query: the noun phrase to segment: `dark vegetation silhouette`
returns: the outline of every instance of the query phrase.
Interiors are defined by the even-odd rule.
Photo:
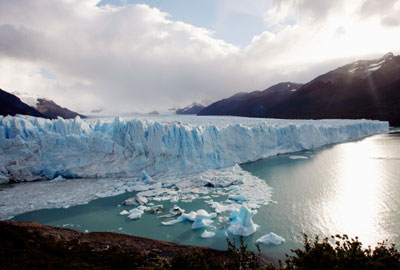
[[[259,246],[257,254],[248,250],[241,237],[239,246],[233,241],[227,239],[228,250],[224,252],[217,251],[213,254],[210,250],[195,248],[190,252],[175,253],[165,256],[162,251],[157,249],[147,250],[140,250],[123,247],[118,244],[109,246],[105,248],[94,248],[93,244],[75,239],[71,240],[66,240],[73,230],[54,228],[58,230],[64,230],[64,234],[57,234],[54,230],[40,231],[30,230],[25,227],[16,226],[6,222],[0,222],[0,269],[162,269],[167,270],[178,269],[188,269],[192,270],[209,269],[223,270],[237,269],[248,270],[253,269],[264,270],[291,269],[302,270],[314,269],[329,270],[359,269],[365,270],[400,269],[400,254],[394,245],[388,245],[384,242],[378,244],[374,249],[370,247],[364,249],[358,238],[351,239],[346,235],[337,235],[321,240],[317,237],[312,241],[304,234],[304,247],[299,249],[291,250],[292,255],[287,255],[285,262],[278,265],[266,262],[265,258],[260,253]],[[95,240],[101,241],[101,237]]]

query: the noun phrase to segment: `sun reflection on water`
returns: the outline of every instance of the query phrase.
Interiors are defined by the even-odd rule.
[[[380,220],[385,209],[381,199],[384,195],[381,187],[385,185],[385,177],[379,163],[369,157],[374,156],[379,156],[381,153],[379,145],[374,142],[370,139],[366,139],[360,142],[349,143],[345,147],[341,147],[335,182],[334,194],[328,197],[328,201],[324,205],[322,209],[325,220],[330,223],[327,227],[334,228],[339,232],[348,234],[352,237],[359,236],[361,240],[364,244],[373,245],[382,238],[376,238],[377,234],[380,237],[384,236],[389,238],[389,235],[381,225]]]

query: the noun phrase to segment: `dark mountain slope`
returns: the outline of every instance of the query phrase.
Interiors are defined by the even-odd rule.
[[[358,61],[352,64],[344,66],[320,76],[302,87],[287,101],[269,111],[267,117],[318,119],[325,118],[345,118],[354,119],[363,118],[389,121],[392,126],[400,126],[400,56],[394,56],[391,54],[386,54],[383,58],[371,61]]]
[[[38,117],[49,118],[49,117],[41,113],[35,109],[22,102],[19,98],[0,89],[0,115],[6,116],[7,115],[14,115],[18,114],[29,115]]]
[[[290,82],[283,82],[270,87],[263,91],[256,91],[249,93],[238,93],[231,97],[214,103],[200,111],[199,115],[232,115],[239,116],[262,117],[278,104],[285,101],[291,97],[303,84],[299,84]]]
[[[373,60],[361,60],[338,68],[320,76],[302,86],[298,90],[289,93],[268,91],[272,87],[262,92],[254,92],[247,94],[239,94],[239,98],[232,97],[212,104],[201,111],[199,115],[235,115],[240,116],[297,119],[312,119],[335,118],[356,119],[363,118],[389,121],[391,126],[400,126],[400,56],[394,56],[391,52],[379,59]],[[264,96],[259,94],[265,92]]]
[[[77,113],[66,108],[64,108],[55,103],[54,101],[41,98],[36,99],[38,102],[36,106],[36,109],[40,112],[50,117],[50,118],[54,118],[61,117],[65,119],[76,118],[74,117],[79,116],[82,118],[86,118],[86,116]]]

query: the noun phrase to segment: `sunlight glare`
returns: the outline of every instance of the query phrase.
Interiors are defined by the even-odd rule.
[[[380,216],[383,207],[380,202],[381,190],[380,186],[382,181],[381,170],[378,163],[370,159],[371,155],[379,154],[379,147],[368,138],[360,142],[355,142],[342,147],[342,154],[337,175],[336,184],[336,194],[331,196],[331,200],[326,204],[326,208],[323,210],[330,223],[342,233],[345,233],[353,237],[358,235],[365,244],[376,244],[376,240],[374,237],[379,230],[380,234],[387,235],[383,230],[379,222]]]

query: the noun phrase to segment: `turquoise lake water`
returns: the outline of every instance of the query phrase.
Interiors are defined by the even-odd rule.
[[[260,237],[270,232],[274,232],[287,240],[281,246],[261,246],[262,253],[271,257],[285,259],[284,254],[293,248],[301,247],[302,234],[326,236],[345,233],[353,237],[357,235],[365,245],[374,245],[379,241],[387,239],[392,243],[400,244],[400,132],[393,132],[389,134],[378,135],[351,142],[326,146],[318,149],[276,156],[241,165],[243,169],[264,180],[273,188],[273,203],[261,207],[253,218],[254,222],[260,226],[255,234],[245,238],[249,248],[255,250],[254,242]],[[34,211],[17,216],[14,220],[34,221],[43,224],[70,228],[82,231],[113,231],[185,244],[204,246],[220,249],[226,249],[226,230],[228,222],[216,220],[212,226],[217,233],[215,237],[207,239],[199,237],[203,230],[192,230],[190,222],[184,222],[171,226],[163,226],[155,214],[145,213],[140,220],[130,220],[118,214],[123,210],[131,210],[133,206],[120,206],[122,202],[136,193],[126,193],[117,196],[95,200],[85,205],[74,206],[67,209],[51,209]],[[178,202],[179,206],[187,211],[202,209],[213,211],[201,198],[189,203]],[[168,202],[161,202],[167,211],[175,204]],[[226,213],[221,215],[227,219],[229,215]],[[225,195],[218,200],[226,200]]]

